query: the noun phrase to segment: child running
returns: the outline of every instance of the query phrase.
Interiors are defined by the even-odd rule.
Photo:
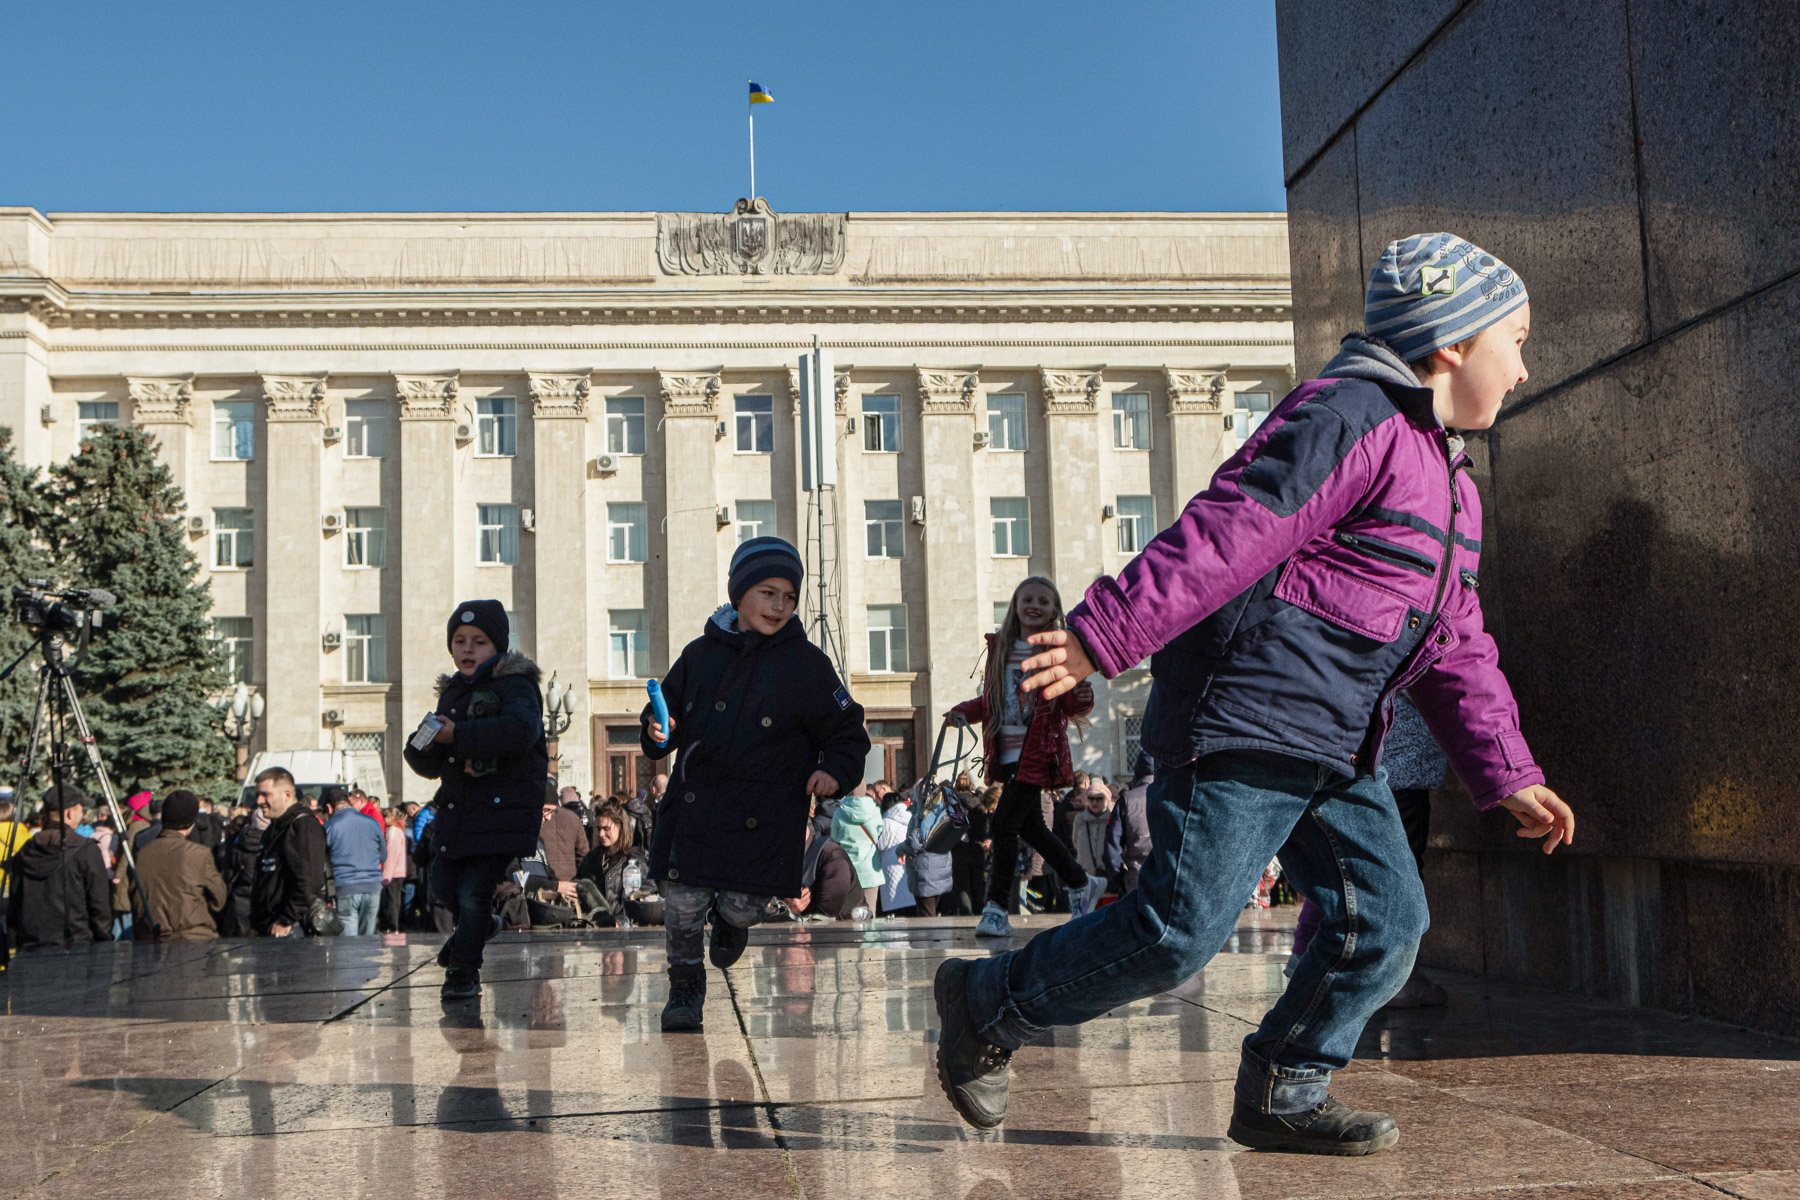
[[[1506,394],[1528,377],[1521,356],[1531,317],[1523,282],[1503,263],[1459,237],[1437,232],[1390,243],[1370,274],[1364,309],[1368,333],[1349,335],[1323,375],[1292,392],[1195,500],[1117,576],[1098,579],[1061,630],[1031,636],[1039,652],[1022,664],[1025,689],[1050,702],[1096,671],[1111,678],[1154,654],[1142,745],[1158,766],[1148,799],[1153,848],[1136,889],[1114,903],[992,959],[948,959],[936,974],[940,1083],[965,1120],[986,1129],[1005,1120],[1011,1052],[1050,1026],[1077,1024],[1186,981],[1220,949],[1262,870],[1277,851],[1297,891],[1320,908],[1321,925],[1284,993],[1243,1045],[1229,1136],[1253,1148],[1358,1156],[1394,1145],[1399,1132],[1388,1114],[1356,1111],[1327,1094],[1332,1072],[1348,1064],[1367,1019],[1406,981],[1428,920],[1425,895],[1380,758],[1396,691],[1407,688],[1479,809],[1504,806],[1548,852],[1573,840],[1575,817],[1534,764],[1476,596],[1482,518],[1458,431],[1490,428]]]
[[[688,644],[661,684],[672,725],[665,731],[647,705],[642,718],[644,753],[653,760],[680,751],[670,783],[655,816],[650,869],[663,895],[670,992],[660,1020],[664,1032],[701,1029],[707,985],[702,950],[705,923],[712,921],[711,962],[723,970],[737,961],[771,897],[801,895],[810,796],[836,797],[859,785],[870,746],[862,708],[851,699],[826,654],[809,642],[794,610],[804,567],[794,546],[776,537],[757,537],[740,544],[731,560],[727,590],[730,600],[709,617],[701,636]]]
[[[951,710],[982,727],[987,780],[1005,785],[989,826],[993,852],[986,901],[975,935],[997,937],[1012,933],[1007,911],[1015,883],[1020,839],[1038,853],[1066,886],[1071,914],[1077,918],[1091,911],[1105,887],[1104,876],[1090,876],[1067,847],[1043,822],[1041,789],[1070,787],[1074,777],[1067,728],[1070,719],[1081,720],[1094,706],[1093,689],[1083,680],[1065,702],[1058,697],[1036,698],[1022,689],[1023,666],[1035,651],[1028,638],[1065,627],[1060,593],[1049,579],[1031,575],[1017,586],[997,634],[989,634],[983,693]]]

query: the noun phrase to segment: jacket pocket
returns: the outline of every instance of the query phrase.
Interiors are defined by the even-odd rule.
[[[1428,577],[1436,577],[1438,564],[1422,554],[1386,541],[1363,534],[1340,531],[1333,536],[1338,543],[1365,557],[1373,558],[1395,564]]]
[[[1391,643],[1399,636],[1412,606],[1405,597],[1359,579],[1342,569],[1313,556],[1295,556],[1284,570],[1275,590],[1276,598],[1316,615],[1340,627],[1384,643]]]
[[[1508,770],[1515,771],[1526,769],[1534,765],[1532,757],[1527,744],[1521,733],[1515,730],[1504,730],[1499,733],[1498,740],[1504,762]]]

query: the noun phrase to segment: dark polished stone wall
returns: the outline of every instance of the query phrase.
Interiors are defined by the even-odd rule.
[[[1434,912],[1423,960],[1800,1033],[1800,509],[1795,500],[1800,434],[1800,3],[1789,0],[1277,0],[1298,365],[1303,377],[1321,367],[1342,333],[1359,325],[1363,276],[1386,242],[1416,231],[1453,230],[1497,254],[1523,275],[1532,296],[1531,373],[1477,453],[1487,512],[1482,594],[1538,760],[1580,817],[1577,846],[1547,858],[1520,845],[1507,817],[1475,815],[1454,788],[1438,796],[1427,881]]]

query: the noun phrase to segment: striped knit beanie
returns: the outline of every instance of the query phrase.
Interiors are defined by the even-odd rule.
[[[1461,237],[1443,232],[1416,235],[1388,244],[1370,273],[1366,290],[1364,315],[1366,332],[1387,342],[1404,362],[1417,362],[1437,350],[1468,339],[1528,302],[1524,282],[1504,263]]]
[[[751,587],[769,578],[783,578],[793,584],[797,592],[804,575],[804,567],[798,551],[788,541],[772,536],[751,538],[739,545],[731,560],[728,582],[728,595],[733,608],[737,606]]]

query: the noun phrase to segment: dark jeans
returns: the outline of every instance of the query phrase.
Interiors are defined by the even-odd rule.
[[[952,851],[953,891],[956,907],[954,915],[979,915],[987,889],[987,859],[978,844],[967,850],[960,846]]]
[[[434,904],[455,913],[454,928],[450,940],[449,966],[476,969],[481,966],[484,944],[493,931],[493,900],[497,886],[504,878],[509,856],[485,855],[454,859],[440,855],[431,861],[430,880]]]
[[[403,925],[403,899],[406,882],[404,878],[388,880],[382,886],[379,913],[379,927],[386,932],[399,932]]]
[[[1310,762],[1271,752],[1232,751],[1159,773],[1147,796],[1153,848],[1136,889],[1092,914],[1040,933],[1019,950],[974,962],[968,974],[969,1013],[987,1041],[1013,1050],[1052,1026],[1077,1024],[1184,983],[1223,946],[1261,873],[1278,852],[1295,889],[1322,908],[1321,928],[1281,997],[1243,1044],[1236,1096],[1261,1112],[1296,1113],[1323,1102],[1332,1072],[1347,1065],[1367,1019],[1405,983],[1428,920],[1425,897],[1384,772],[1348,780]]]
[[[1042,857],[1049,868],[1070,888],[1085,886],[1088,876],[1067,846],[1046,827],[1042,816],[1040,787],[1015,780],[1016,764],[1007,764],[999,769],[999,777],[1005,780],[1002,793],[992,817],[990,834],[992,845],[991,867],[986,900],[1005,909],[1012,900],[1017,870],[1018,844],[1021,839]]]
[[[1393,794],[1412,857],[1422,877],[1423,855],[1427,846],[1430,820],[1430,791],[1426,789],[1409,789],[1394,789]],[[1305,900],[1298,915],[1292,951],[1296,956],[1304,955],[1319,927],[1322,913],[1319,907],[1310,900]]]

